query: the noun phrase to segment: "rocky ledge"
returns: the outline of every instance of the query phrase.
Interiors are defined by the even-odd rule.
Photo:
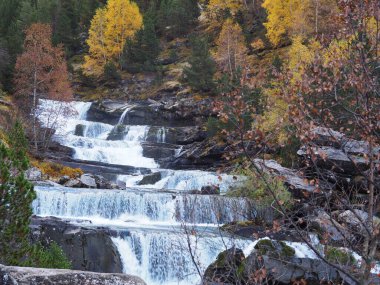
[[[69,222],[52,217],[33,217],[30,225],[31,231],[31,240],[40,242],[44,245],[49,244],[53,241],[57,243],[63,250],[72,264],[72,269],[98,272],[115,273],[122,273],[122,264],[117,249],[111,239],[111,234],[108,229],[102,228],[90,228],[74,225]],[[85,284],[83,283],[65,283],[68,284]],[[45,283],[48,284],[57,284],[55,283]],[[94,283],[84,283],[87,284],[96,284]],[[104,283],[95,283],[99,285]]]
[[[42,285],[51,284],[60,285],[75,284],[98,285],[146,285],[146,283],[140,278],[133,276],[121,274],[112,274],[88,272],[67,270],[32,268],[15,267],[11,267],[0,265],[0,285]]]

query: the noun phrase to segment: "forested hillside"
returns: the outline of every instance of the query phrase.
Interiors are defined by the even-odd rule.
[[[149,284],[197,284],[318,284],[327,280],[331,284],[378,284],[380,271],[380,4],[377,0],[26,0],[0,0],[0,263],[7,265],[61,268],[137,275]],[[167,224],[178,227],[185,238],[186,250],[173,250],[173,244],[178,241]],[[110,189],[109,195],[100,192],[88,192],[82,188]],[[94,255],[90,240],[98,247],[107,244],[104,250]],[[216,245],[216,249],[205,251],[204,240]],[[84,240],[79,251],[74,249],[73,241]],[[296,243],[308,253],[303,255],[293,248]],[[213,224],[210,236],[201,228]],[[234,245],[216,240],[228,236]],[[169,254],[171,250],[181,257],[177,260]],[[68,237],[73,226],[77,235]],[[157,227],[168,235],[159,235]]]

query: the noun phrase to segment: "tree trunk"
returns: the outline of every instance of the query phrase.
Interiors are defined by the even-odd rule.
[[[37,97],[37,72],[36,68],[34,72],[33,85],[33,129],[34,145],[36,152],[38,149],[37,136],[36,123],[36,119]]]

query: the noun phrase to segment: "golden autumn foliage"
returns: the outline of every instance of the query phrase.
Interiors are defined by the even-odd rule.
[[[85,72],[91,73],[97,75],[102,74],[103,68],[107,62],[109,58],[106,47],[105,38],[106,18],[105,16],[106,12],[106,8],[99,8],[91,22],[91,26],[89,32],[89,37],[87,41],[89,48],[89,55],[85,55],[85,62],[83,66]]]
[[[234,23],[229,17],[224,23],[221,31],[218,38],[217,43],[217,51],[215,55],[216,61],[222,70],[229,73],[231,75],[240,67],[243,65],[245,57],[247,53],[247,49],[245,45],[245,40],[243,35],[242,30],[238,23]]]
[[[50,178],[55,178],[55,179],[59,178],[63,176],[68,176],[71,178],[75,178],[82,175],[84,173],[81,169],[77,168],[73,168],[61,165],[61,164],[49,162],[44,162],[32,161],[32,165],[40,169],[44,175],[46,175]]]
[[[89,37],[87,41],[89,48],[89,55],[85,57],[85,62],[83,66],[85,74],[102,75],[105,64],[111,62],[118,66],[120,62],[120,58],[124,48],[127,38],[133,37],[138,30],[142,27],[143,20],[138,7],[137,4],[128,0],[109,0],[104,8],[99,8],[91,22],[91,26],[89,32]]]
[[[207,8],[208,12],[208,13],[211,17],[215,17],[223,11],[228,9],[231,14],[231,15],[235,15],[242,7],[242,1],[238,0],[210,0]]]
[[[316,35],[325,34],[333,31],[336,27],[332,24],[332,20],[337,13],[337,9],[336,1],[332,0],[265,0],[262,5],[267,11],[268,16],[267,20],[264,24],[267,30],[267,37],[274,46],[278,46],[282,40],[288,37],[302,36],[304,38],[312,34]]]

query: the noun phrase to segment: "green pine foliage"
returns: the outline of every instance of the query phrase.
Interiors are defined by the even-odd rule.
[[[159,7],[158,15],[157,24],[162,34],[168,36],[166,37],[173,38],[182,35],[188,31],[194,23],[199,16],[200,13],[198,3],[196,0],[162,0]]]
[[[29,249],[28,239],[30,218],[32,214],[31,204],[35,197],[33,186],[24,176],[24,171],[29,167],[28,159],[26,155],[26,141],[21,124],[17,122],[9,134],[10,149],[4,143],[0,143],[0,223],[0,262],[6,264],[15,265],[19,265]]]
[[[124,65],[127,70],[134,69],[138,71],[154,71],[157,59],[160,52],[160,43],[156,31],[156,23],[155,10],[153,6],[144,14],[143,24],[143,28],[137,32],[134,39],[128,39],[123,57],[124,57]]]
[[[184,71],[185,78],[187,82],[194,90],[203,91],[207,92],[214,89],[215,85],[213,78],[216,70],[216,65],[210,54],[207,40],[199,38],[194,38],[191,42],[192,48],[192,52],[191,56],[189,60],[190,67],[185,68]]]
[[[52,242],[49,247],[45,247],[38,243],[32,246],[29,253],[29,257],[23,264],[23,266],[30,266],[40,268],[46,268],[67,269],[71,269],[72,265],[70,261],[66,256],[61,247],[56,243]]]

